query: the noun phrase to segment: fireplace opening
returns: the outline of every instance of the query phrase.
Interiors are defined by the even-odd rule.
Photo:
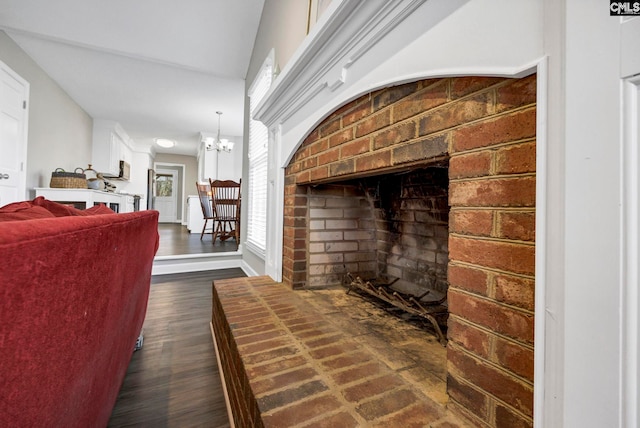
[[[426,320],[442,344],[446,343],[448,240],[449,207],[448,202],[448,161],[441,161],[436,164],[401,172],[368,177],[337,183],[309,186],[308,193],[309,209],[308,284],[313,287],[323,287],[341,284],[348,287],[348,291],[372,296],[408,314]]]

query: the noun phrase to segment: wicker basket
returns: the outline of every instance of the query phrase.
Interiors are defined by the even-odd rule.
[[[61,168],[57,168],[52,174],[50,182],[50,188],[80,188],[87,189],[87,181],[86,176],[83,172],[82,168],[77,168],[72,172],[66,172]],[[75,172],[79,170],[81,172]]]

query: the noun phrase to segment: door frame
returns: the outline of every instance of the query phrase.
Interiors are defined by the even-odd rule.
[[[27,173],[28,135],[29,114],[30,102],[29,104],[30,88],[30,83],[18,74],[4,62],[0,60],[0,69],[7,73],[12,78],[16,80],[24,88],[22,93],[24,102],[23,113],[23,119],[21,125],[21,150],[20,157],[21,167],[19,173],[17,189],[18,200],[28,199],[26,180]],[[0,201],[0,206],[2,206],[15,201]]]
[[[176,198],[177,207],[176,208],[177,217],[176,222],[186,225],[186,216],[185,212],[186,200],[185,190],[186,191],[185,183],[186,165],[177,163],[165,162],[154,162],[153,168],[157,176],[160,170],[166,169],[173,170],[178,170],[178,185],[181,190],[182,198]]]

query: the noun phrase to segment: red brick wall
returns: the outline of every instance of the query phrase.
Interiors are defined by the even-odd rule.
[[[531,427],[533,406],[533,352],[534,298],[536,77],[517,79],[471,77],[426,80],[384,89],[364,96],[342,107],[328,117],[305,139],[286,170],[285,186],[283,281],[295,288],[306,285],[308,225],[308,185],[413,168],[449,159],[449,299],[448,389],[451,407],[483,426]]]

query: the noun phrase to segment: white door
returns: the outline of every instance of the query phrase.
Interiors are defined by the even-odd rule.
[[[24,200],[26,196],[26,155],[27,133],[27,112],[26,105],[29,87],[28,83],[0,61],[0,206],[17,201]]]
[[[178,175],[176,170],[157,170],[155,184],[156,191],[155,204],[155,208],[159,213],[159,222],[168,223],[173,223],[177,221],[177,197]]]

